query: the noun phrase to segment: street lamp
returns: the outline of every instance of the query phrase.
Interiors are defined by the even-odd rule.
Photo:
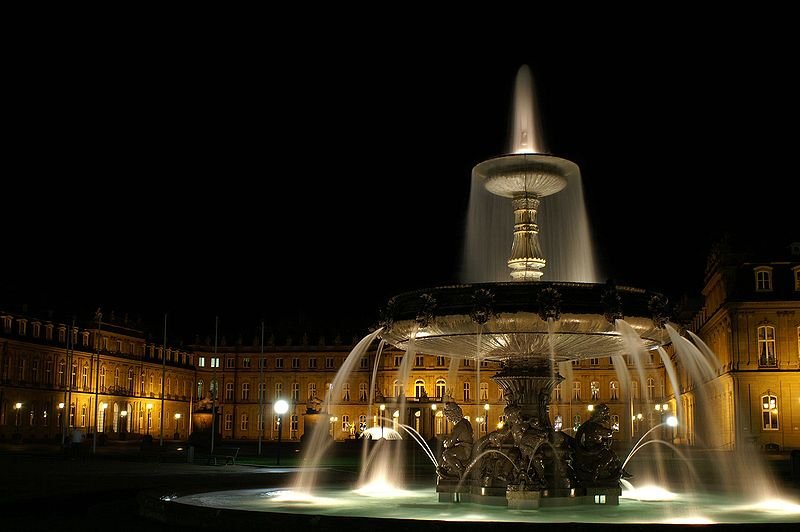
[[[23,403],[19,402],[18,402],[14,404],[14,409],[16,412],[16,426],[19,427],[21,423],[21,411]]]
[[[276,401],[273,407],[274,411],[278,416],[277,420],[278,426],[278,446],[276,456],[276,465],[280,465],[280,455],[282,435],[282,416],[288,411],[289,407],[288,403],[284,400],[280,400]]]
[[[334,416],[331,416],[329,420],[331,425],[330,431],[332,437],[335,441],[335,424],[338,420],[338,417]]]
[[[479,434],[483,431],[482,426],[483,423],[485,419],[485,417],[481,416],[477,416],[475,420],[478,425],[478,430]]]
[[[121,423],[120,432],[122,435],[122,439],[125,439],[125,437],[127,430],[127,419],[128,411],[123,409],[120,413],[121,419],[122,417]]]
[[[379,408],[380,412],[380,416],[379,414],[381,425],[381,439],[385,438],[384,437],[384,413],[386,406],[385,404],[380,404]]]
[[[176,413],[174,414],[175,424],[175,439],[178,439],[180,435],[179,430],[179,423],[181,418],[181,414],[180,413]]]
[[[58,427],[60,428],[62,427],[63,419],[63,411],[65,406],[65,402],[59,402],[58,405],[58,411],[59,409],[58,418]]]
[[[146,434],[149,435],[150,428],[151,422],[151,412],[153,407],[152,403],[148,403],[146,406],[147,414],[147,421]]]

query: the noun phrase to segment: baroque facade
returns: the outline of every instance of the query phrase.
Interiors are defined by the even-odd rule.
[[[0,439],[50,440],[74,428],[105,433],[109,437],[161,433],[162,403],[165,438],[185,438],[192,430],[192,413],[207,406],[212,393],[217,397],[217,430],[223,439],[244,440],[277,439],[279,427],[273,408],[279,398],[290,403],[280,431],[283,439],[301,439],[310,421],[324,424],[335,440],[353,439],[361,430],[375,428],[399,430],[400,423],[412,426],[426,438],[447,434],[450,429],[442,414],[442,404],[449,396],[460,404],[476,435],[489,433],[505,420],[502,392],[491,378],[497,365],[420,353],[404,364],[402,352],[385,348],[375,371],[375,346],[357,361],[341,393],[324,413],[321,401],[355,345],[321,338],[314,344],[305,336],[299,343],[267,341],[262,351],[260,341],[213,348],[210,341],[180,348],[158,345],[130,322],[109,320],[72,326],[62,321],[32,317],[23,313],[0,312]],[[728,449],[747,443],[774,449],[800,448],[800,244],[794,244],[784,258],[757,261],[719,246],[710,256],[703,293],[705,304],[687,327],[697,333],[718,356],[719,365],[712,383],[695,382],[673,354],[680,389],[673,389],[657,352],[637,364],[625,356],[631,378],[630,390],[625,389],[609,359],[586,359],[561,368],[564,381],[553,390],[549,410],[552,424],[572,432],[589,417],[594,404],[608,404],[617,444],[628,445],[676,411],[680,397],[680,427],[662,430],[661,437],[678,443]],[[406,419],[399,419],[400,402],[406,403]]]

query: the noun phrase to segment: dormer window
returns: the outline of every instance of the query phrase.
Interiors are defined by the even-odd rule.
[[[32,331],[33,337],[38,339],[40,337],[41,333],[41,325],[39,322],[35,322],[33,323],[32,324]]]
[[[3,328],[5,333],[9,333],[11,332],[12,322],[12,317],[10,316],[3,316],[2,318],[3,324]]]
[[[53,324],[46,324],[45,327],[45,339],[48,341],[52,341],[53,337],[53,332],[54,328]]]
[[[761,292],[772,291],[772,268],[770,267],[763,266],[755,268],[756,291]]]
[[[792,269],[794,282],[794,290],[796,291],[800,291],[800,266],[797,266]]]
[[[21,337],[22,336],[26,335],[27,331],[27,320],[25,319],[19,319],[17,320],[18,326],[18,333]]]

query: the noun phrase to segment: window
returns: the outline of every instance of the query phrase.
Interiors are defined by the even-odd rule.
[[[360,368],[363,369],[367,369],[369,366],[369,358],[367,357],[362,357],[360,360]]]
[[[488,361],[485,360],[481,360],[480,365],[482,367],[488,367]]]
[[[777,396],[773,395],[769,393],[769,392],[761,397],[762,407],[762,430],[768,430],[770,431],[779,429],[778,418],[778,407]]]
[[[599,358],[590,358],[590,365],[593,366],[599,366]]]
[[[579,367],[580,365],[580,360],[578,359],[576,359],[572,361],[572,366],[575,367]]]
[[[3,316],[3,328],[5,333],[10,333],[11,331],[12,317],[10,316]]]
[[[197,381],[197,398],[202,399],[205,397],[204,392],[204,381],[201,379]]]
[[[334,358],[332,357],[326,357],[325,360],[325,368],[328,369],[333,369],[334,367]],[[362,360],[364,360],[363,357]]]
[[[161,393],[166,393],[167,395],[171,395],[171,378],[167,376],[166,381],[165,391]]]
[[[75,388],[77,387],[77,363],[73,363],[71,368],[70,383],[70,387],[74,389]]]
[[[243,431],[247,431],[248,429],[249,420],[249,416],[246,414],[242,414],[240,420],[240,429]]]
[[[771,279],[772,273],[772,268],[768,267],[760,267],[755,269],[756,283],[756,291],[772,291],[772,283]]]
[[[349,432],[350,428],[349,415],[342,415],[341,419],[342,423],[341,427],[343,432]]]
[[[619,383],[616,381],[612,380],[609,385],[610,389],[610,400],[617,400],[620,398],[618,397],[619,391]]]
[[[469,359],[464,359],[463,364],[464,367],[470,367],[471,364]]]
[[[23,381],[25,380],[25,359],[23,358],[19,358],[18,365],[18,380]]]
[[[343,386],[343,391],[342,400],[345,401],[350,401],[350,392],[351,388],[349,383],[344,383]]]
[[[246,369],[249,369],[251,366],[251,358],[247,357],[246,357],[242,359],[242,367]]]
[[[437,356],[436,359],[436,365],[441,367],[444,366],[445,366],[445,357],[443,356]]]
[[[393,395],[394,397],[398,397],[401,395],[402,389],[400,385],[398,380],[394,380],[393,383]]]
[[[415,397],[417,398],[421,398],[425,392],[425,388],[424,381],[421,379],[417,379],[415,382]]]
[[[154,392],[154,378],[153,374],[149,374],[148,385],[148,392],[151,394],[155,393]],[[213,386],[211,389],[212,395],[213,393]]]
[[[85,427],[87,422],[87,409],[86,405],[82,405],[81,408],[80,421],[80,425],[81,427]]]
[[[415,366],[418,367],[423,367],[424,365],[424,356],[422,355],[416,355],[415,358]]]
[[[298,383],[292,383],[292,385],[291,398],[294,403],[299,402],[300,398],[300,384]]]
[[[436,398],[440,400],[443,399],[446,393],[446,381],[443,379],[437,379],[435,386]]]
[[[45,339],[48,341],[52,341],[53,337],[53,330],[54,326],[51,324],[47,324],[45,327]]]
[[[400,367],[402,362],[402,356],[395,356],[394,359],[394,367]]]
[[[616,431],[615,432],[619,431],[620,424],[619,421],[619,415],[616,415],[612,414],[611,417],[611,425],[612,431]]]
[[[573,381],[573,390],[572,399],[578,401],[582,400],[581,399],[581,384],[579,381],[575,381],[574,383]]]
[[[219,357],[212,357],[210,360],[211,365],[209,367],[216,368],[220,367],[220,364]]]
[[[436,420],[435,429],[436,434],[440,434],[444,432],[445,428],[445,424],[442,411],[437,411],[435,419]]]
[[[463,399],[465,402],[470,400],[470,383],[468,382],[464,382],[463,387]]]
[[[553,393],[554,395],[554,402],[561,402],[562,400],[562,392],[561,385],[560,383],[555,386]]]
[[[67,342],[66,341],[66,329],[62,327],[60,327],[58,333],[58,342],[63,343]]]
[[[86,390],[89,388],[88,379],[88,365],[84,364],[81,371],[81,385],[84,390]]]
[[[296,357],[292,359],[292,369],[299,369],[300,367],[300,359]]]
[[[278,382],[276,383],[275,384],[275,398],[279,400],[282,396],[283,392],[283,384],[279,382]]]
[[[51,383],[52,374],[53,360],[51,359],[47,359],[45,363],[45,382],[49,384]],[[800,330],[799,333],[800,335]]]
[[[489,395],[489,387],[488,383],[484,382],[480,383],[480,400],[483,401],[488,401]]]
[[[235,368],[235,357],[227,357],[226,360],[226,368]]]
[[[229,413],[225,415],[224,422],[224,430],[228,430],[228,431],[232,430],[233,416],[234,415]]]
[[[245,382],[246,383],[242,383],[241,392],[241,397],[242,401],[249,401],[250,389],[250,384]]]
[[[267,388],[265,383],[259,383],[258,386],[258,397],[259,401],[266,400],[267,398]]]
[[[225,386],[225,400],[229,401],[233,401],[234,399],[234,383],[232,382],[228,382]]]
[[[308,397],[311,398],[317,397],[317,388],[316,383],[312,382],[308,384]]]
[[[22,336],[26,334],[27,330],[27,320],[23,319],[19,319],[17,320],[18,326],[18,334]]]
[[[115,368],[114,373],[114,386],[115,388],[119,387],[120,372],[119,368]]]
[[[134,385],[133,381],[134,379],[134,373],[132,368],[130,368],[128,372],[128,392],[132,394],[133,393]]]
[[[32,382],[37,383],[39,382],[39,372],[38,374],[39,367],[39,363],[38,359],[33,359],[31,365],[31,376]]]
[[[577,431],[581,424],[581,415],[577,414],[573,416],[573,431]]]
[[[653,378],[648,378],[647,381],[647,400],[648,400],[652,401],[655,397],[655,383]]]
[[[106,371],[106,369],[103,365],[100,369],[99,374],[99,385],[101,389],[105,389]]]
[[[283,358],[277,358],[275,361],[275,368],[278,369],[283,369],[284,365],[284,362]]]
[[[759,326],[757,330],[759,361],[759,367],[777,367],[775,329],[773,326]]]
[[[590,385],[591,401],[595,401],[599,400],[600,383],[597,381],[591,381]]]
[[[359,425],[358,426],[358,430],[362,432],[367,429],[367,416],[363,414],[360,414],[358,418]]]
[[[260,412],[257,416],[257,430],[263,433],[264,429],[264,420],[261,415]]]
[[[267,361],[264,357],[260,357],[262,358],[259,358],[259,368],[263,368],[266,369],[267,367]]]
[[[292,415],[291,418],[291,422],[290,427],[291,435],[292,439],[297,437],[297,432],[299,428],[299,417],[296,415]]]
[[[367,383],[360,383],[359,386],[359,401],[364,402],[368,400],[368,387]]]
[[[796,291],[800,291],[800,266],[798,266],[793,268],[794,286],[794,290]]]
[[[197,365],[199,367],[205,367],[205,357],[200,356],[197,360],[198,360]]]
[[[316,369],[317,367],[317,358],[310,358],[308,361],[308,365],[309,369]]]
[[[34,338],[39,338],[40,336],[41,328],[41,324],[35,321],[32,325],[32,333]]]

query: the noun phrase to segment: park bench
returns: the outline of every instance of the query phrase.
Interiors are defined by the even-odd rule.
[[[218,465],[218,461],[221,460],[224,465],[235,465],[240,448],[238,447],[218,447],[209,456],[207,461],[208,465]]]

